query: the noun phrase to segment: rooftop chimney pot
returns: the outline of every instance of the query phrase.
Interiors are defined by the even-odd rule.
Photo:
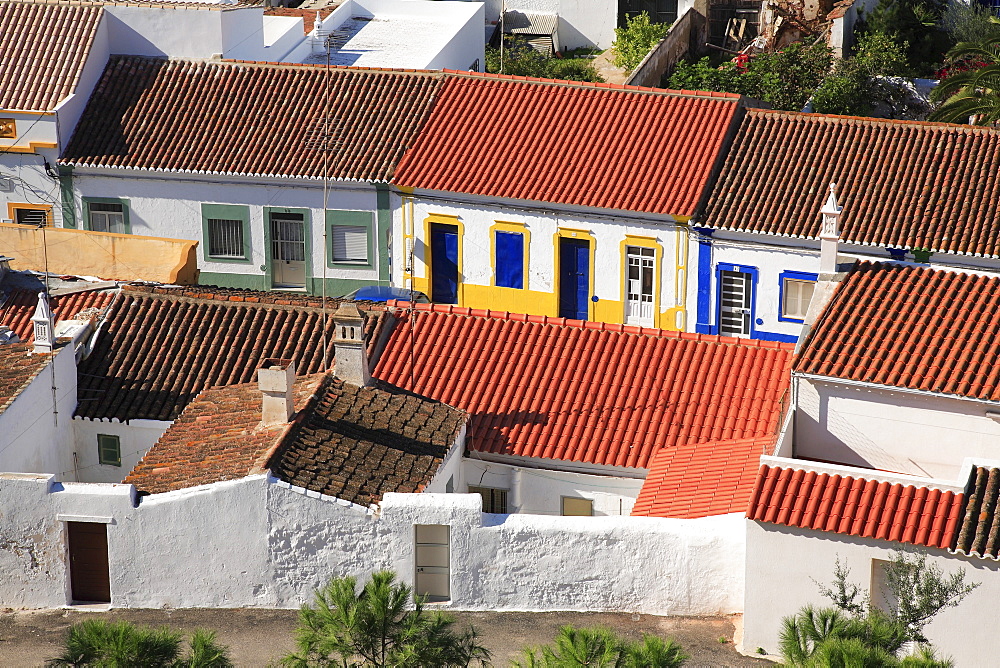
[[[363,317],[353,302],[343,302],[333,316],[335,331],[334,343],[335,347],[335,375],[347,383],[362,387],[371,384],[371,378],[364,338],[364,321]]]
[[[281,360],[269,359],[264,361],[258,372],[258,384],[262,394],[262,426],[273,426],[289,422],[294,412],[294,404],[292,392],[295,380],[295,367],[293,362],[289,360]]]

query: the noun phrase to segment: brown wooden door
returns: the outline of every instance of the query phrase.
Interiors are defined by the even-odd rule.
[[[72,600],[79,602],[111,602],[108,550],[106,525],[102,523],[80,522],[67,522]]]

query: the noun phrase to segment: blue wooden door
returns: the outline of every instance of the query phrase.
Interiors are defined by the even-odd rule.
[[[589,312],[590,256],[589,241],[569,238],[560,238],[560,304],[559,315],[563,317],[584,320],[588,319]]]
[[[458,304],[458,230],[456,225],[432,224],[430,244],[431,248],[431,300],[437,303]]]

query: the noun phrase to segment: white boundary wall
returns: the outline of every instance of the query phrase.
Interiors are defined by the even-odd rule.
[[[51,608],[67,604],[68,592],[64,520],[107,523],[113,607],[293,607],[310,600],[314,589],[336,575],[364,576],[378,569],[394,568],[405,582],[412,583],[414,524],[448,524],[451,528],[451,602],[442,607],[476,610],[592,610],[684,615],[727,614],[743,610],[744,519],[739,514],[691,521],[649,518],[583,518],[482,514],[479,496],[458,494],[387,494],[377,512],[290,486],[263,475],[147,497],[137,506],[131,485],[60,483],[48,475],[0,474],[0,567],[7,576],[0,581],[0,606],[19,608]]]

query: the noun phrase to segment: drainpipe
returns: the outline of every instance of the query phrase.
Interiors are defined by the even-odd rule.
[[[512,512],[517,513],[521,513],[523,504],[522,495],[522,470],[516,467],[511,469],[511,498]]]

